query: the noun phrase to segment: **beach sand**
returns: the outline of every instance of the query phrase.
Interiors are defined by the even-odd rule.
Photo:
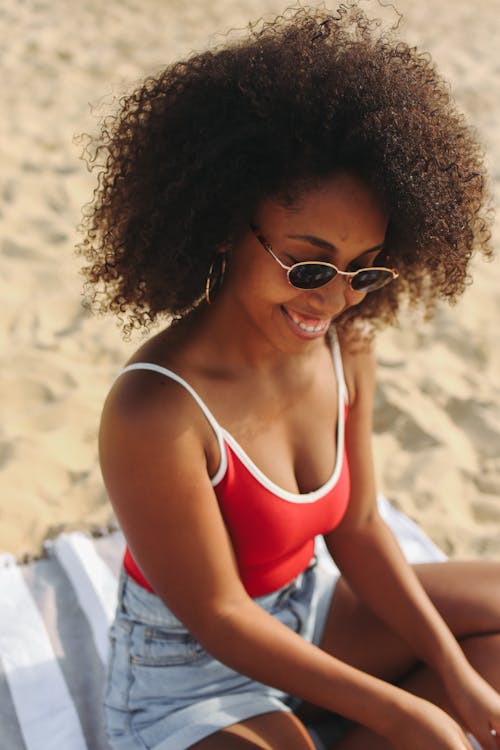
[[[0,35],[2,42],[0,213],[1,391],[0,452],[0,549],[20,556],[38,554],[45,539],[71,527],[99,532],[115,523],[99,474],[96,437],[101,406],[111,381],[141,338],[126,343],[112,318],[90,316],[81,305],[80,261],[74,253],[81,207],[90,197],[94,181],[79,158],[80,148],[74,141],[75,134],[97,130],[96,112],[108,106],[113,96],[168,62],[223,39],[218,33],[284,9],[282,2],[215,0],[211,2],[172,0],[89,0],[69,6],[62,0],[20,0],[0,10]],[[450,556],[500,558],[500,336],[496,317],[500,314],[500,262],[474,261],[474,282],[456,308],[440,307],[432,325],[410,320],[381,335],[378,343],[379,381],[375,412],[375,452],[380,489],[424,528]],[[500,205],[500,24],[497,0],[419,0],[399,0],[401,37],[428,51],[452,85],[453,94],[477,131],[488,157],[494,205]],[[494,236],[497,247],[500,234],[497,221]]]

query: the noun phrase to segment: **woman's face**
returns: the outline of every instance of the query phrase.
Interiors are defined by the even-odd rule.
[[[388,218],[376,190],[355,175],[339,173],[319,186],[304,193],[292,207],[285,207],[276,200],[264,200],[258,208],[252,221],[281,262],[288,266],[300,261],[327,261],[344,271],[372,265],[384,242]],[[224,282],[225,296],[237,303],[237,314],[245,318],[255,332],[260,334],[281,351],[300,351],[323,339],[331,323],[348,308],[361,302],[366,294],[352,290],[339,274],[325,286],[312,290],[300,290],[290,285],[285,271],[260,243],[250,229],[228,258],[228,273]]]

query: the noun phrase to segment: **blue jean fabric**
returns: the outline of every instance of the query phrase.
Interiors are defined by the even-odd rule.
[[[208,654],[157,596],[144,589],[122,570],[116,616],[110,632],[111,647],[104,705],[108,737],[112,750],[185,750],[213,732],[256,715],[278,710],[291,711],[299,705],[300,700],[281,691],[257,682],[232,670]],[[255,600],[264,610],[309,641],[320,644],[330,601],[337,578],[316,565],[314,559],[309,568],[284,588]],[[317,746],[322,745],[312,731]]]

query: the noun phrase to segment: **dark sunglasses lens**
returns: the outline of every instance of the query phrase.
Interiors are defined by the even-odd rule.
[[[393,280],[393,273],[388,269],[374,269],[376,268],[363,270],[358,273],[352,278],[351,285],[354,290],[361,292],[369,292],[381,288]]]
[[[335,269],[319,263],[303,263],[292,268],[289,274],[289,281],[295,287],[301,289],[313,289],[318,288],[326,284],[333,279],[336,274]]]

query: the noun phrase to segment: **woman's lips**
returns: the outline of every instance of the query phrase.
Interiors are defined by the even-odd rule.
[[[294,310],[290,310],[282,306],[281,308],[285,317],[295,332],[302,337],[310,339],[323,336],[327,331],[330,325],[331,319],[329,319],[307,316]]]

